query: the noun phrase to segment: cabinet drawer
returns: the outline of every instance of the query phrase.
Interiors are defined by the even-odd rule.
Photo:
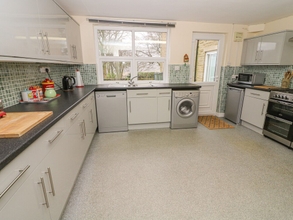
[[[245,96],[248,96],[260,99],[268,100],[269,98],[269,94],[271,93],[264,91],[257,90],[251,89],[246,89],[245,92]]]
[[[0,193],[3,194],[7,188],[7,192],[0,198],[0,211],[10,198],[17,190],[33,171],[42,160],[56,144],[64,134],[65,127],[62,119],[58,122],[28,147],[12,161],[0,171]],[[14,185],[12,183],[15,181]],[[11,184],[11,187],[8,186]]]
[[[160,97],[171,97],[171,89],[157,89],[157,96]]]
[[[155,89],[144,89],[140,90],[127,90],[127,97],[133,97],[137,98],[142,97],[156,97],[157,95],[157,90]]]

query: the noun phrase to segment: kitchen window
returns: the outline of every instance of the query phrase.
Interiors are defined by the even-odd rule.
[[[134,81],[139,82],[166,82],[168,76],[167,72],[168,62],[168,50],[169,32],[167,28],[144,28],[126,27],[122,28],[114,27],[108,27],[94,26],[95,36],[97,60],[98,83],[122,83],[134,77]]]

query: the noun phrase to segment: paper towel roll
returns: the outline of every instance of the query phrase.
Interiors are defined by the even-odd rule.
[[[77,68],[76,71],[76,86],[77,88],[84,87],[84,84],[79,70]]]

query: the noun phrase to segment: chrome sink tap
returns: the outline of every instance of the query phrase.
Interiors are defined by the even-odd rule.
[[[133,79],[138,77],[139,76],[135,76],[131,78],[128,82],[129,86],[134,86],[134,82]]]

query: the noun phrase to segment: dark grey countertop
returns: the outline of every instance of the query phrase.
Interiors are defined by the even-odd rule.
[[[20,137],[18,138],[6,138],[0,139],[0,170],[2,169],[18,155],[23,151],[38,138],[63,117],[72,109],[88,96],[91,92],[96,91],[113,91],[131,89],[155,89],[170,88],[174,90],[196,90],[202,87],[195,84],[187,83],[189,84],[156,84],[152,87],[147,86],[129,87],[110,87],[107,85],[96,85],[86,86],[82,88],[74,88],[73,91],[66,92],[59,90],[56,92],[62,96],[50,102],[43,104],[34,104],[30,103],[24,104],[18,104],[14,106],[4,109],[5,112],[22,112],[45,111],[53,111],[53,115],[48,118],[42,122]]]
[[[91,93],[95,90],[96,86],[86,86],[82,88],[74,88],[73,91],[66,92],[59,90],[56,92],[61,95],[60,97],[47,103],[43,104],[34,104],[30,103],[24,104],[18,104],[3,110],[9,114],[9,112],[22,112],[45,111],[53,111],[53,115],[48,118],[42,122],[20,137],[18,138],[6,138],[0,139],[0,170],[2,169],[18,155],[23,151],[39,137],[47,131],[51,127],[63,117],[72,109],[77,105]]]
[[[258,90],[266,91],[270,92],[271,91],[280,91],[285,89],[283,89],[278,87],[272,88],[259,88],[252,85],[237,83],[227,83],[228,86],[240,88],[246,89],[247,88]]]
[[[182,84],[178,83],[169,83],[153,84],[153,86],[149,86],[148,83],[145,83],[145,84],[131,87],[117,84],[98,84],[96,87],[96,91],[108,91],[112,90],[113,91],[133,89],[165,89],[170,88],[173,90],[197,90],[201,88],[201,86],[191,83],[186,83]]]

